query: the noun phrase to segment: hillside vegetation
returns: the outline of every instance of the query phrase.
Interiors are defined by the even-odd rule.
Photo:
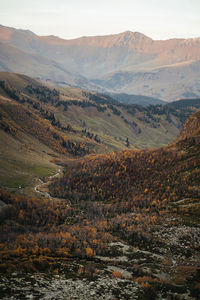
[[[198,112],[189,118],[178,139],[170,146],[152,150],[126,150],[119,152],[84,157],[75,164],[66,165],[63,177],[55,180],[49,186],[51,194],[57,198],[43,200],[1,191],[0,198],[4,205],[1,209],[1,236],[0,251],[1,255],[0,268],[1,272],[17,270],[32,272],[44,271],[56,274],[57,278],[63,274],[69,278],[82,279],[102,282],[103,278],[111,278],[113,286],[116,281],[121,285],[111,291],[118,299],[131,299],[134,292],[134,299],[154,299],[174,297],[178,299],[186,298],[192,300],[199,298],[199,238],[200,230],[199,226],[200,208],[199,203],[200,195],[199,191],[200,173],[200,113]],[[96,287],[95,293],[101,296],[105,292]],[[12,293],[12,288],[8,288],[6,294]],[[132,292],[127,294],[127,284]],[[92,299],[91,294],[87,299]]]
[[[1,149],[0,160],[1,164],[0,173],[0,185],[4,187],[16,188],[20,188],[33,184],[33,179],[36,177],[51,175],[58,168],[54,161],[63,159],[64,155],[78,156],[84,155],[89,153],[89,149],[87,145],[81,142],[76,142],[67,136],[64,131],[60,128],[60,124],[54,119],[54,114],[43,109],[38,113],[37,107],[40,107],[39,101],[32,96],[23,93],[23,88],[32,80],[27,77],[13,74],[8,74],[0,82],[0,139]],[[50,89],[43,90],[47,93],[43,98],[49,97],[48,91],[52,99],[56,97]],[[43,87],[38,82],[36,87]],[[31,82],[36,84],[34,80]]]
[[[51,187],[52,191],[58,196],[64,198],[66,197],[75,203],[84,200],[115,202],[113,203],[123,202],[133,206],[137,205],[143,207],[151,205],[153,201],[158,201],[159,205],[163,203],[176,201],[182,198],[191,198],[199,197],[198,185],[200,172],[199,174],[200,157],[199,155],[200,113],[198,112],[190,117],[176,142],[169,146],[157,149],[149,150],[127,150],[120,152],[113,152],[106,155],[94,155],[82,160],[73,170],[67,170],[66,176],[54,182]]]
[[[56,161],[61,163],[68,158],[76,158],[92,153],[106,153],[114,150],[148,148],[162,146],[172,141],[189,115],[197,110],[200,106],[200,100],[183,101],[177,105],[160,105],[143,107],[139,105],[129,105],[118,102],[109,96],[87,91],[77,88],[63,86],[57,89],[53,86],[47,86],[27,76],[11,73],[1,72],[0,77],[0,129],[2,150],[0,158],[2,167],[0,174],[1,185],[17,188],[33,184],[33,179],[41,175],[49,175],[58,168],[55,164]]]

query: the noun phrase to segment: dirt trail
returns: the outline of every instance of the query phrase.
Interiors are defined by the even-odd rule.
[[[59,168],[58,171],[55,175],[49,176],[47,181],[45,182],[41,179],[39,179],[40,183],[35,186],[34,189],[36,192],[41,194],[42,195],[51,199],[55,198],[51,196],[47,191],[43,190],[40,189],[48,185],[52,179],[59,176],[62,172],[61,168],[60,170]]]

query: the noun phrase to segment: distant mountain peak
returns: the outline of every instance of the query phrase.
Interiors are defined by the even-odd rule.
[[[130,48],[135,48],[136,44],[138,44],[140,48],[144,43],[146,45],[147,43],[151,44],[152,43],[152,39],[139,32],[126,31],[109,37],[107,38],[111,39],[116,44]]]
[[[147,43],[151,44],[152,43],[152,39],[139,32],[134,32],[127,30],[127,31],[116,34],[105,35],[101,36],[83,37],[73,40],[72,39],[73,42],[78,41],[83,44],[99,46],[104,48],[108,47],[109,48],[115,46],[130,48],[136,48],[138,43],[140,49],[143,45],[147,46]]]
[[[127,30],[128,31],[125,31],[119,34],[121,35],[129,37],[145,37],[150,39],[152,39],[148,37],[142,33],[138,32],[135,32]]]

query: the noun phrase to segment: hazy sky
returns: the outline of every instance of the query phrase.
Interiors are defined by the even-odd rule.
[[[7,26],[24,29],[29,29],[39,35],[48,35],[52,34],[64,38],[73,38],[81,36],[100,35],[122,32],[128,30],[141,32],[155,39],[164,39],[176,37],[200,37],[200,0],[0,0],[0,24]]]

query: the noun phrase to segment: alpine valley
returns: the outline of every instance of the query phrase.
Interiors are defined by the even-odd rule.
[[[120,34],[96,37],[84,37],[72,40],[64,40],[54,36],[40,37],[29,31],[0,26],[0,261],[0,299],[25,299],[136,300],[195,300],[200,298],[200,116],[200,39],[175,39],[163,41],[155,41],[142,34],[128,31]]]

